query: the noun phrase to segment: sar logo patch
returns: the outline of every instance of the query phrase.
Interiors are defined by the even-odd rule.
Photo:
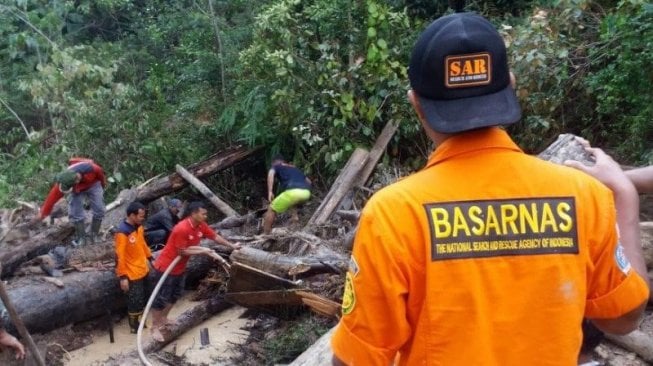
[[[353,278],[351,273],[347,271],[345,282],[345,287],[343,296],[342,309],[342,315],[346,315],[350,314],[353,310],[355,306],[356,300],[355,293],[353,285]]]
[[[448,56],[445,60],[445,85],[450,88],[466,87],[471,86],[488,85],[491,81],[491,74],[492,70],[491,59],[489,53],[479,53],[475,54],[458,55]]]
[[[631,266],[631,265],[628,259],[625,254],[625,252],[623,246],[619,243],[616,248],[615,251],[615,260],[619,268],[624,274],[628,274],[630,272]]]
[[[136,242],[136,237],[132,235],[130,235],[129,238],[129,242],[133,244]]]

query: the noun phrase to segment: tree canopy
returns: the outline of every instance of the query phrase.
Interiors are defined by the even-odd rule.
[[[370,146],[385,123],[394,120],[400,127],[383,161],[417,169],[431,150],[407,101],[407,63],[414,40],[426,23],[450,11],[446,1],[398,0],[149,0],[53,1],[5,0],[0,8],[0,206],[12,206],[15,199],[40,199],[56,174],[71,156],[90,156],[104,166],[112,182],[110,195],[162,172],[170,172],[176,163],[187,164],[233,144],[265,145],[268,155],[281,152],[313,174],[331,180],[357,146]],[[614,153],[624,163],[641,164],[650,162],[653,122],[653,56],[648,47],[653,41],[653,5],[643,0],[601,1],[575,0],[469,1],[465,9],[485,14],[502,33],[508,45],[511,66],[517,77],[524,118],[510,130],[527,152],[538,152],[561,132],[579,133]]]

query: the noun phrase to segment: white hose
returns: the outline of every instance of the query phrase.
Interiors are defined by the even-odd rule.
[[[142,363],[147,366],[152,366],[143,351],[142,346],[142,332],[150,309],[153,302],[161,288],[164,281],[172,270],[180,260],[182,257],[178,255],[172,262],[168,267],[159,280],[151,295],[145,308],[138,328],[137,335],[137,346],[139,357]]]

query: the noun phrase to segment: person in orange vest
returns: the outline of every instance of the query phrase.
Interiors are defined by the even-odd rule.
[[[137,332],[150,291],[148,279],[149,269],[149,263],[152,259],[152,254],[145,240],[143,223],[146,215],[146,208],[141,202],[131,202],[126,209],[126,217],[116,229],[114,236],[116,259],[115,270],[120,282],[120,287],[128,296],[128,320],[131,333]]]
[[[331,340],[334,365],[576,365],[582,342],[581,322],[585,317],[601,330],[622,335],[638,327],[650,291],[639,238],[638,195],[629,179],[600,149],[592,150],[596,163],[595,177],[573,168],[548,162],[522,152],[503,128],[521,119],[521,110],[515,92],[515,77],[509,72],[505,42],[490,21],[474,13],[456,13],[436,19],[421,33],[412,51],[408,73],[411,88],[407,96],[424,131],[436,146],[423,169],[374,193],[362,211],[345,282],[341,319]]]
[[[104,191],[107,185],[107,181],[103,168],[90,159],[82,158],[71,158],[67,168],[55,176],[54,183],[36,219],[41,220],[50,215],[55,204],[66,194],[70,194],[69,207],[69,217],[75,228],[75,245],[86,245],[86,236],[84,208],[84,200],[87,200],[92,211],[92,220],[90,229],[89,242],[93,244],[99,232],[105,212]]]

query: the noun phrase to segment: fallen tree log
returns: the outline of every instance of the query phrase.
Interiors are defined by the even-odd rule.
[[[394,135],[398,128],[398,124],[392,121],[388,121],[381,132],[371,150],[370,150],[368,158],[357,179],[354,183],[355,186],[364,186],[374,170],[379,160],[385,151],[387,145]]]
[[[306,227],[324,224],[338,207],[339,204],[352,187],[368,159],[369,153],[365,149],[357,148],[350,157],[347,163],[333,183],[329,192],[307,223]]]
[[[636,330],[626,335],[622,335],[606,334],[606,338],[612,342],[626,349],[635,353],[646,361],[652,363],[653,363],[653,337],[639,330]]]
[[[192,185],[202,193],[202,195],[206,198],[227,217],[234,216],[239,216],[238,213],[225,202],[216,195],[203,183],[197,178],[185,169],[180,165],[176,165],[176,169],[177,173],[181,175],[184,179]]]
[[[227,168],[253,155],[259,151],[262,147],[248,148],[242,145],[237,147],[229,148],[215,154],[200,162],[188,166],[187,169],[193,176],[200,178],[209,176],[219,171]],[[177,191],[189,185],[178,173],[173,174],[156,179],[138,190],[136,198],[140,202],[147,203],[160,197]]]
[[[249,247],[244,247],[239,250],[235,251],[231,254],[231,260],[251,266],[280,277],[293,279],[309,277],[321,273],[343,273],[347,267],[347,259],[340,255],[336,255],[327,257],[316,257],[312,256],[300,257],[273,253]]]
[[[0,262],[3,264],[0,276],[4,277],[11,274],[23,263],[46,253],[56,246],[61,244],[64,240],[72,234],[74,230],[72,224],[65,224],[60,226],[53,226],[38,234],[28,241],[15,243],[17,245],[3,245],[0,254]]]
[[[60,288],[52,284],[38,280],[32,277],[23,277],[11,282],[8,287],[8,293],[25,325],[31,333],[44,333],[68,324],[92,319],[106,314],[107,310],[117,310],[125,307],[125,298],[122,294],[113,270],[95,270],[97,271],[79,272],[71,273],[59,278],[65,286]],[[13,333],[15,330],[12,325],[7,328]],[[10,324],[9,320],[4,318],[6,324]]]
[[[112,265],[106,266],[100,271],[90,266],[83,268],[84,272],[70,272],[56,279],[62,282],[63,287],[41,280],[42,276],[28,276],[15,278],[8,286],[9,295],[14,301],[16,307],[28,330],[34,333],[40,333],[47,332],[68,324],[89,320],[106,314],[107,310],[122,311],[126,308],[126,298],[121,290]],[[216,264],[208,257],[196,255],[189,260],[186,271],[186,282],[187,288],[194,287]]]

